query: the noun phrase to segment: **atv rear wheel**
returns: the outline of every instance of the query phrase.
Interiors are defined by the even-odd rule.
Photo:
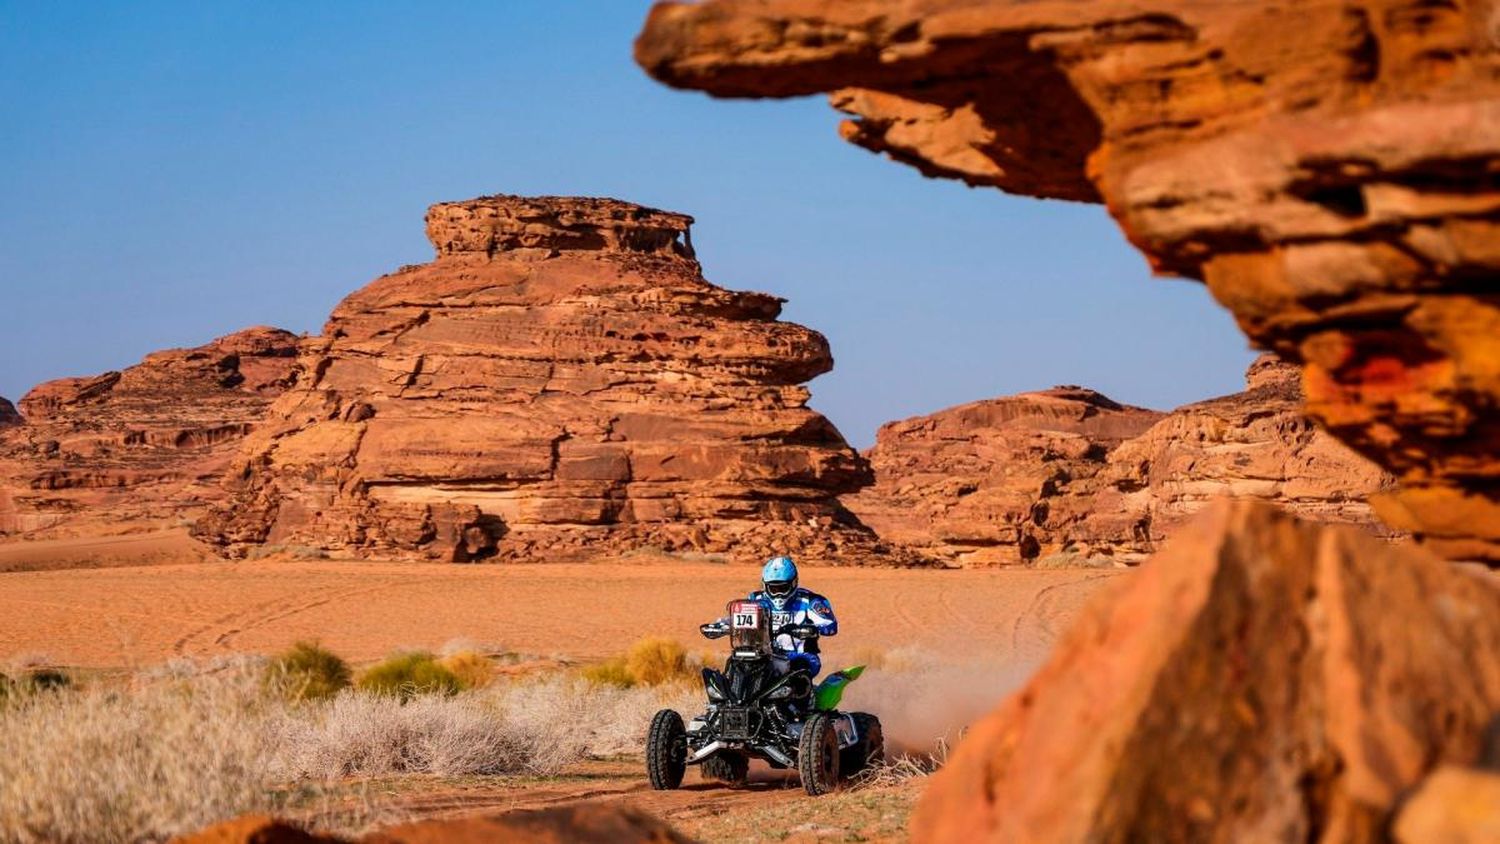
[[[682,717],[674,710],[664,709],[656,713],[650,726],[646,749],[646,758],[649,780],[654,790],[673,790],[680,786],[686,770],[686,733]]]
[[[859,739],[855,744],[841,751],[840,767],[842,776],[846,778],[852,777],[872,766],[883,762],[885,757],[882,726],[877,716],[867,713],[851,713]]]
[[[749,759],[744,754],[734,751],[722,750],[700,763],[701,772],[704,780],[721,782],[733,787],[743,786],[748,780]]]
[[[816,796],[832,792],[838,786],[840,756],[839,741],[832,719],[828,714],[819,712],[813,715],[804,724],[799,745],[798,766],[804,788],[809,795]]]

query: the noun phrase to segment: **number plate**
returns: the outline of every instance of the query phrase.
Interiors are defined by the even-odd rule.
[[[753,629],[757,627],[759,623],[759,609],[753,606],[737,608],[732,614],[732,626],[736,629]]]

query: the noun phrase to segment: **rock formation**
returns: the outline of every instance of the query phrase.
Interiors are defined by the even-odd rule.
[[[886,541],[910,548],[925,556],[964,566],[1022,564],[1065,553],[1113,553],[1112,545],[1078,546],[1082,524],[1090,514],[1099,488],[1097,476],[1108,468],[1110,455],[1121,443],[1140,435],[1164,416],[1157,412],[1118,404],[1098,393],[1075,386],[977,402],[882,426],[868,455],[875,473],[875,485],[844,499],[847,506]],[[1119,540],[1131,540],[1128,528]]]
[[[1443,764],[1468,765],[1480,758],[1489,724],[1500,707],[1500,594],[1488,574],[1461,570],[1414,547],[1383,544],[1348,528],[1307,525],[1258,502],[1216,503],[1136,573],[1095,598],[1030,683],[974,727],[925,792],[912,821],[913,841],[1293,841],[1382,842],[1399,803],[1426,775]]]
[[[1078,534],[1083,548],[1107,548],[1116,559],[1140,561],[1212,499],[1222,496],[1260,499],[1311,521],[1352,524],[1389,539],[1400,535],[1379,522],[1368,501],[1393,487],[1394,478],[1328,434],[1305,415],[1297,368],[1267,353],[1256,360],[1247,371],[1245,392],[1179,407],[1149,429],[1111,452],[1108,467],[1098,475],[1098,493]]]
[[[23,420],[13,404],[8,400],[0,396],[0,428],[22,424]]]
[[[633,808],[591,802],[543,809],[518,810],[496,815],[416,821],[376,830],[356,838],[311,833],[296,825],[264,816],[249,815],[208,827],[195,833],[173,839],[173,844],[488,844],[495,841],[510,844],[573,844],[577,842],[608,842],[622,844],[687,844],[691,841],[654,816]]]
[[[876,484],[844,499],[847,506],[886,541],[908,547],[923,556],[961,565],[1138,563],[1194,513],[1221,495],[1268,500],[1310,520],[1358,524],[1377,534],[1391,535],[1373,516],[1366,498],[1391,485],[1390,477],[1316,427],[1303,413],[1296,368],[1264,354],[1248,369],[1247,391],[1183,407],[1166,414],[1118,404],[1093,391],[1069,387],[978,402],[883,426],[869,455]]]
[[[688,238],[692,218],[607,199],[496,196],[432,206],[426,229],[437,260],[382,277],[339,304],[320,339],[304,345],[299,385],[278,400],[266,425],[249,440],[232,475],[236,499],[200,522],[197,533],[235,553],[257,544],[313,546],[353,555],[468,560],[493,556],[551,558],[587,547],[590,552],[642,547],[756,556],[793,550],[819,560],[839,556],[850,542],[866,550],[874,538],[839,505],[836,497],[869,483],[869,467],[826,419],[806,407],[806,381],[833,366],[827,342],[813,330],[777,320],[781,300],[769,295],[726,291],[703,280]]]
[[[1373,501],[1381,515],[1448,557],[1500,561],[1500,429],[1499,302],[1491,289],[1500,271],[1500,5],[1493,0],[1313,0],[1292,5],[1268,2],[1001,0],[824,0],[711,0],[656,5],[636,46],[637,60],[659,80],[724,96],[792,96],[831,91],[834,106],[855,116],[841,131],[846,139],[934,174],[1040,197],[1102,201],[1158,271],[1202,280],[1256,343],[1304,366],[1308,411],[1337,436],[1397,475],[1401,486]]]
[[[199,515],[208,502],[222,498],[221,476],[240,443],[266,411],[272,400],[292,383],[298,337],[282,330],[260,327],[229,335],[197,348],[160,351],[124,371],[53,381],[35,387],[20,402],[25,422],[0,429],[0,535],[34,539],[87,534],[113,534],[179,526]]]

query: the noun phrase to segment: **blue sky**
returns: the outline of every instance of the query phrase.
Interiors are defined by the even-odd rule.
[[[726,287],[768,291],[789,299],[784,316],[823,331],[833,344],[837,369],[813,382],[814,404],[863,447],[879,424],[976,399],[1063,383],[1090,385],[1121,401],[1163,408],[1238,389],[1251,353],[1230,319],[1198,284],[1153,278],[1100,207],[1025,199],[930,179],[837,140],[837,116],[821,98],[760,102],[718,101],[651,83],[630,59],[631,42],[649,4],[624,0],[462,3],[0,2],[0,395],[14,400],[39,381],[120,368],[159,348],[192,345],[254,323],[316,332],[337,300],[382,273],[431,258],[421,219],[429,203],[494,193],[606,195],[693,214],[695,243],[709,279]]]

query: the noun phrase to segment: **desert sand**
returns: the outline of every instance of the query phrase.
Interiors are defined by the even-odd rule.
[[[300,639],[315,639],[354,660],[372,660],[400,648],[436,648],[456,638],[518,653],[586,660],[613,655],[644,635],[672,635],[695,649],[711,647],[695,633],[697,624],[720,615],[725,602],[757,586],[758,568],[748,564],[688,562],[658,558],[631,558],[592,564],[458,565],[359,561],[239,561],[6,573],[0,576],[0,655],[35,654],[61,665],[99,669],[151,665],[173,657],[272,652]],[[842,633],[825,644],[825,662],[844,662],[867,650],[908,647],[954,655],[975,654],[1030,663],[1043,656],[1054,635],[1097,587],[1120,574],[1114,570],[920,570],[813,568],[804,573],[803,584],[834,599]]]

